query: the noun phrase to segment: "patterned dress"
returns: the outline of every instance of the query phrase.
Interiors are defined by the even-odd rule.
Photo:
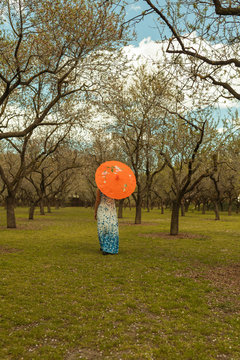
[[[115,204],[115,200],[108,197],[101,192],[101,200],[97,212],[97,221],[98,235],[100,246],[103,252],[114,254],[118,254],[119,244],[119,237],[118,222]]]

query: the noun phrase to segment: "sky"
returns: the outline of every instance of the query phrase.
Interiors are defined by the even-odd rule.
[[[136,35],[136,39],[133,39],[130,43],[137,46],[141,41],[145,39],[150,37],[151,39],[155,41],[159,40],[159,34],[157,28],[157,26],[156,15],[152,14],[150,14],[146,16],[140,22],[135,24]],[[136,4],[134,2],[126,7],[126,18],[127,20],[132,19],[146,10],[150,8],[149,7],[143,0],[139,0]]]

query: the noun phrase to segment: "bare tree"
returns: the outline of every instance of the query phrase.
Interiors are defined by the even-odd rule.
[[[197,78],[205,81],[205,86],[214,85],[220,91],[216,96],[216,101],[219,96],[239,100],[240,96],[238,81],[240,73],[239,45],[240,17],[239,19],[240,9],[239,2],[223,1],[216,0],[210,1],[189,1],[179,0],[175,2],[169,1],[161,1],[143,0],[149,5],[149,9],[146,14],[153,11],[157,16],[159,27],[163,25],[169,30],[172,36],[162,35],[162,39],[168,39],[167,53],[175,55],[175,59],[179,59],[179,64],[184,67],[189,74],[189,78],[194,82]]]
[[[88,0],[58,2],[29,0],[7,0],[0,3],[0,11],[4,17],[1,26],[0,51],[0,139],[25,136],[41,125],[58,125],[57,119],[53,119],[51,112],[59,111],[59,107],[63,106],[64,102],[75,94],[74,103],[75,105],[84,99],[89,93],[99,85],[101,77],[111,65],[109,60],[114,54],[110,54],[110,50],[122,43],[124,36],[124,30],[121,24],[122,12],[118,12],[114,4],[103,1],[96,2]]]

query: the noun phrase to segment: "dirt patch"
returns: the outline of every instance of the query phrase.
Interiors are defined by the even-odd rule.
[[[236,264],[229,266],[221,267],[217,267],[213,269],[208,270],[204,275],[205,278],[211,282],[218,291],[214,290],[208,296],[208,304],[218,316],[229,314],[231,315],[238,316],[240,313],[240,304],[239,300],[240,296],[240,265]]]
[[[151,225],[155,226],[159,224],[156,222],[143,222],[140,224],[136,224],[132,222],[119,222],[120,227],[122,225],[140,226],[146,226]]]
[[[13,248],[9,248],[4,246],[0,246],[0,255],[3,254],[14,253],[24,251],[21,249]]]
[[[25,218],[17,218],[16,221],[16,228],[8,228],[5,226],[0,226],[0,229],[9,230],[40,230],[48,226],[52,226],[50,225],[55,223],[50,219],[47,218],[41,219],[28,220]]]
[[[140,233],[137,235],[141,237],[152,238],[156,238],[173,239],[195,239],[204,240],[208,238],[204,235],[198,234],[185,233],[181,233],[177,235],[170,235],[169,233],[159,232],[157,233]]]
[[[19,331],[23,330],[26,331],[28,330],[36,327],[39,326],[40,323],[36,321],[37,322],[33,322],[29,324],[16,326],[14,329],[15,331]]]
[[[198,269],[196,265],[194,271],[192,268],[187,270],[186,272],[182,272],[178,271],[175,275],[178,277],[182,277],[191,278],[196,280],[203,279],[208,280],[215,286],[224,289],[230,289],[234,293],[236,292],[240,294],[240,264],[231,264],[233,265],[215,267],[208,269]]]
[[[238,264],[234,264],[230,266],[220,267],[218,267],[208,270],[204,275],[207,279],[211,281],[214,285],[230,289],[234,293],[236,292],[240,294],[240,265]]]
[[[239,300],[240,294],[240,264],[232,264],[225,266],[221,266],[205,269],[189,269],[184,272],[176,272],[176,277],[182,277],[194,279],[196,282],[201,281],[207,280],[215,289],[211,290],[207,296],[207,299],[209,306],[214,312],[218,316],[222,316],[222,314],[240,314],[240,304]]]

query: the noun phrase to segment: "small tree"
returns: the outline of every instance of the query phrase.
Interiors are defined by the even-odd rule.
[[[41,166],[25,178],[32,186],[32,198],[30,204],[30,218],[33,219],[34,209],[38,203],[40,207],[40,214],[45,215],[44,206],[45,204],[48,208],[48,212],[52,212],[50,208],[51,204],[55,204],[56,198],[66,198],[72,187],[75,177],[75,172],[77,171],[79,177],[80,170],[83,166],[83,162],[77,151],[73,150],[69,146],[68,142],[60,144],[56,150],[41,162]]]
[[[5,147],[1,155],[0,170],[0,177],[5,185],[7,194],[6,196],[7,218],[7,227],[12,228],[16,227],[15,213],[14,211],[16,195],[25,177],[29,176],[32,172],[38,170],[50,155],[54,153],[62,142],[66,139],[71,129],[71,124],[60,132],[57,127],[46,132],[42,133],[42,137],[34,138],[32,133],[28,133],[25,137],[14,141],[7,139],[2,140],[2,145],[5,144]]]

